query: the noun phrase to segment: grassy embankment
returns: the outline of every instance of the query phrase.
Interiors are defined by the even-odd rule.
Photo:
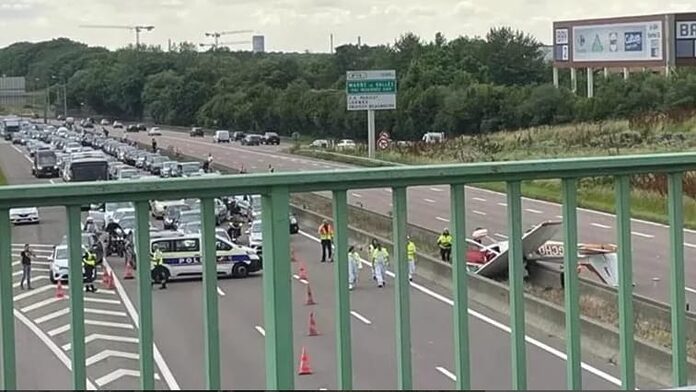
[[[524,130],[503,132],[477,137],[465,136],[440,145],[429,146],[421,145],[399,148],[377,153],[378,162],[357,158],[366,155],[363,146],[349,155],[329,153],[311,150],[305,147],[295,147],[290,150],[296,154],[366,166],[384,166],[396,163],[411,165],[504,161],[572,157],[605,156],[693,151],[696,149],[696,117],[683,121],[675,121],[662,119],[645,121],[621,121],[534,128]],[[666,180],[663,176],[651,176],[632,177],[631,209],[633,217],[667,224]],[[613,213],[615,209],[613,183],[610,177],[592,177],[579,181],[578,202],[581,207]],[[554,202],[561,201],[560,181],[556,180],[523,181],[522,190],[524,196]],[[696,230],[696,172],[685,173],[684,184],[684,225]],[[475,184],[482,188],[498,191],[505,191],[504,183]]]

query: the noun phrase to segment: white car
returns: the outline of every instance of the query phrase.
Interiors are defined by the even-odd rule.
[[[351,150],[356,148],[356,145],[354,141],[350,139],[343,139],[336,145],[336,149],[339,150]]]
[[[315,148],[328,148],[329,144],[328,140],[324,139],[316,139],[318,140],[314,140],[310,145],[310,147]]]
[[[121,129],[124,128],[124,127],[122,123],[118,121],[114,121],[112,126],[116,129],[119,128]]]
[[[102,119],[100,122],[100,123],[102,126],[106,126],[110,125],[110,122],[106,119]]]
[[[151,136],[160,136],[162,135],[161,130],[159,127],[153,127],[148,130],[148,135]]]
[[[215,143],[230,143],[230,135],[229,131],[225,130],[217,130],[213,138]]]
[[[10,209],[10,219],[13,224],[28,223],[39,223],[40,219],[38,209],[35,207],[30,207],[26,208],[14,208]]]
[[[249,238],[249,247],[250,247],[260,253],[262,246],[263,241],[262,236],[262,220],[255,220],[251,225],[251,227],[247,234],[248,234]]]

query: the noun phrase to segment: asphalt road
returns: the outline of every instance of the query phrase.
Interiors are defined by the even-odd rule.
[[[270,163],[278,171],[300,171],[339,170],[353,167],[349,165],[291,155],[280,152],[284,146],[242,146],[238,143],[224,144],[214,144],[211,138],[192,138],[185,134],[165,131],[162,136],[156,136],[161,149],[176,145],[182,153],[203,158],[212,153],[216,163],[239,168],[242,164],[250,171],[266,171]],[[669,247],[668,226],[634,219],[632,225],[633,270],[636,293],[665,302],[669,302]],[[429,187],[413,187],[408,189],[408,222],[439,232],[450,225],[449,186],[433,186]],[[507,237],[506,196],[500,193],[468,187],[466,194],[468,228],[485,227],[496,238],[504,241]],[[578,233],[580,242],[591,243],[616,243],[616,224],[614,215],[578,208]],[[391,210],[391,197],[389,188],[357,190],[349,192],[349,203],[385,214]],[[546,220],[561,220],[561,205],[532,199],[523,199],[523,227],[529,227]],[[696,259],[696,231],[684,230],[686,268],[685,272],[687,301],[696,304],[696,264],[688,261]],[[152,138],[144,133],[130,133],[129,137],[148,144]],[[557,239],[561,239],[559,232]]]
[[[137,389],[137,294],[135,280],[123,280],[123,261],[109,260],[117,277],[116,290],[102,290],[86,296],[88,344],[88,374],[90,382],[101,389]],[[153,295],[156,348],[159,352],[157,389],[190,389],[203,387],[203,324],[201,283],[197,280],[172,282],[167,291],[155,290]],[[59,357],[69,353],[69,334],[66,328],[68,301],[53,300],[54,288],[48,282],[45,264],[35,264],[34,291],[16,292],[15,301],[18,318],[27,319],[33,330],[18,326],[18,344],[26,348],[24,355],[31,353],[28,359],[19,361],[20,385],[54,389],[69,388],[69,374]],[[293,307],[296,358],[303,346],[308,349],[314,374],[296,377],[296,387],[306,389],[335,388],[335,345],[333,264],[317,263],[318,244],[311,234],[293,235],[297,258],[307,266],[309,278],[317,305],[304,305],[305,283],[295,277],[293,285]],[[264,359],[261,275],[244,279],[221,279],[218,285],[223,388],[259,388],[264,386]],[[353,353],[355,388],[392,389],[396,387],[393,291],[393,282],[390,278],[385,289],[378,289],[370,279],[369,268],[362,271],[360,284],[351,295]],[[426,282],[416,280],[411,291],[413,348],[414,387],[425,389],[454,389],[451,317],[452,307],[446,291]],[[473,388],[505,389],[510,387],[509,334],[505,328],[506,316],[489,309],[470,308]],[[533,330],[528,330],[529,388],[560,389],[565,387],[563,343]],[[35,249],[44,249],[58,241],[65,231],[65,219],[60,209],[41,211],[41,225],[17,227],[13,232],[13,242],[36,241]],[[617,385],[615,366],[596,359],[588,353],[585,357],[584,387],[588,389],[615,389]],[[14,147],[0,143],[0,165],[11,183],[32,183],[27,164]],[[306,337],[308,313],[314,311],[321,336]],[[42,365],[41,374],[29,377],[37,363]]]

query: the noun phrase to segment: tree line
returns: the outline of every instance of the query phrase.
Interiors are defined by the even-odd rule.
[[[62,38],[36,43],[17,43],[0,50],[0,75],[26,76],[30,89],[40,89],[48,84],[67,83],[68,107],[77,108],[82,104],[93,113],[126,120],[151,119],[157,123],[187,126],[195,125],[246,131],[276,130],[282,134],[298,133],[340,138],[364,138],[366,126],[365,112],[346,112],[345,73],[349,70],[372,69],[396,69],[398,79],[397,110],[378,112],[377,129],[390,131],[397,139],[414,139],[429,131],[445,131],[448,135],[473,134],[541,125],[631,116],[643,112],[696,106],[696,73],[682,70],[669,78],[648,73],[634,74],[626,81],[620,76],[596,79],[595,98],[589,99],[574,95],[565,87],[557,89],[551,83],[551,65],[545,62],[540,43],[528,34],[505,27],[491,29],[484,37],[459,37],[448,41],[440,32],[430,42],[408,32],[389,45],[372,46],[342,45],[333,54],[232,52],[226,49],[198,52],[193,44],[180,44],[171,51],[163,51],[159,47],[127,48],[111,51]]]

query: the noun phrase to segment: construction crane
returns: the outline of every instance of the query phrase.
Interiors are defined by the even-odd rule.
[[[253,30],[233,30],[235,31],[231,31],[215,32],[205,33],[206,38],[207,37],[213,37],[214,39],[214,44],[210,44],[206,45],[201,44],[201,46],[211,46],[216,49],[220,44],[218,39],[222,36],[227,35],[240,34],[249,33],[253,33]]]
[[[140,31],[151,31],[156,27],[152,26],[145,26],[141,25],[135,26],[129,26],[107,25],[81,25],[78,27],[85,28],[94,28],[117,29],[125,29],[135,31],[136,39],[136,50],[140,48]]]
[[[200,47],[212,47],[217,50],[218,46],[229,46],[236,45],[251,44],[251,41],[229,41],[231,42],[227,42],[211,43],[213,44],[207,43],[199,43]]]

